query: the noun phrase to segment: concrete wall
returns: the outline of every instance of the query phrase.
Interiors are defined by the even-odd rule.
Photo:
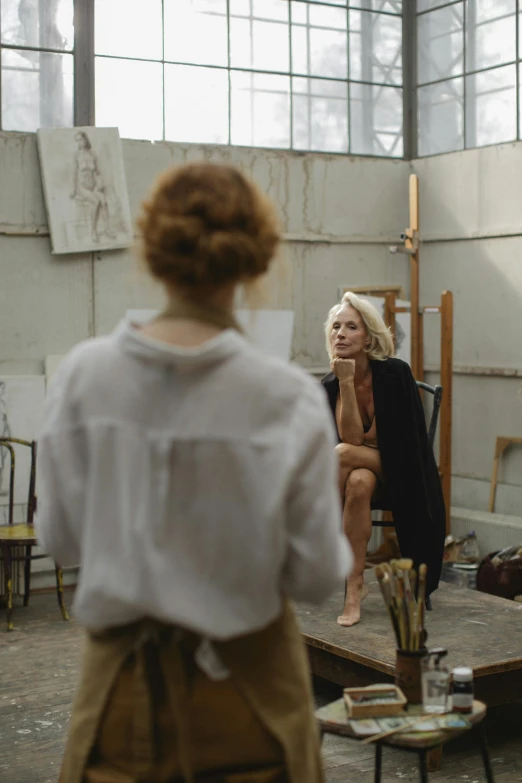
[[[164,143],[123,141],[124,158],[132,210],[134,215],[155,175],[169,165],[200,158],[233,162],[252,175],[278,204],[288,240],[284,246],[286,274],[282,280],[276,269],[269,280],[267,307],[273,309],[290,307],[296,310],[296,322],[293,352],[295,359],[308,367],[323,367],[327,364],[321,327],[328,309],[336,300],[340,285],[407,283],[407,265],[403,257],[392,257],[387,250],[406,222],[407,184],[403,162],[234,148],[214,148]],[[129,307],[154,307],[161,303],[161,292],[140,272],[135,250],[68,256],[51,256],[34,135],[2,133],[0,141],[0,373],[42,373],[45,355],[63,353],[82,338],[109,332]]]
[[[518,143],[443,155],[414,161],[410,168],[419,175],[421,235],[421,304],[437,303],[443,288],[454,292],[454,329],[453,486],[453,505],[479,510],[487,509],[495,439],[499,435],[522,437],[522,176],[522,144]],[[522,525],[522,446],[507,452],[502,462],[496,508],[498,513],[518,516]],[[436,368],[439,364],[438,319],[431,315],[426,328],[426,365]],[[428,379],[436,379],[436,373],[430,373]]]

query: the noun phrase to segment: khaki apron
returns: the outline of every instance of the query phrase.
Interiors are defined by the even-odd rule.
[[[141,783],[156,783],[164,780],[157,774],[158,762],[166,753],[173,754],[179,763],[180,776],[171,780],[224,782],[233,781],[259,783],[322,783],[319,736],[313,713],[313,701],[306,653],[292,607],[286,602],[282,615],[266,629],[223,642],[213,642],[216,652],[230,671],[230,679],[256,717],[281,749],[279,760],[272,752],[266,764],[281,763],[282,774],[272,778],[263,768],[263,758],[258,769],[235,777],[235,737],[227,725],[217,730],[218,740],[224,744],[230,777],[221,769],[221,775],[206,778],[195,753],[190,753],[191,724],[187,719],[186,708],[192,687],[189,658],[195,646],[194,636],[173,627],[146,620],[123,628],[88,634],[81,678],[74,705],[59,783],[82,783],[86,781],[110,781],[111,777],[85,777],[111,691],[127,662],[133,660],[131,671],[134,705],[132,712],[132,732],[129,736],[128,754],[132,759],[132,777],[120,778]],[[154,705],[147,673],[147,650],[150,655],[151,644],[155,648],[174,728],[169,747],[158,747],[156,739]]]
[[[201,757],[207,749],[187,717],[192,691],[213,693],[211,683],[194,665],[194,652],[200,640],[190,632],[147,619],[131,625],[88,634],[80,683],[75,700],[59,783],[91,783],[123,780],[138,783],[156,783],[164,778],[158,770],[167,753],[175,757],[179,773],[167,779],[172,783],[177,780],[219,783],[323,783],[319,737],[313,713],[314,707],[306,652],[293,610],[285,600],[282,615],[265,629],[213,645],[230,675],[222,697],[231,711],[231,722],[216,732],[222,747],[221,759],[226,758],[230,774],[221,766],[219,771],[201,769]],[[111,725],[126,720],[132,724],[123,746],[133,772],[96,777],[96,753],[102,743],[110,742],[111,713],[118,707],[111,701],[118,690],[127,695],[125,705]],[[266,735],[270,741],[257,744],[266,750],[266,760],[261,759],[258,769],[238,770],[234,759],[245,757],[235,741],[232,726],[235,703],[241,719],[247,727],[241,738],[248,745],[248,727],[256,720],[263,730],[251,732],[259,738]],[[186,300],[170,304],[164,316],[200,320],[225,328],[241,329],[231,313]],[[167,740],[162,744],[158,731],[157,699],[151,681],[158,678],[170,722]],[[206,710],[204,694],[198,703],[199,712]]]

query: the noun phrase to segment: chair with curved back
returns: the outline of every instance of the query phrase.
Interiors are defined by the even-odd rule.
[[[7,631],[13,630],[12,616],[13,604],[13,562],[24,562],[24,606],[28,606],[30,593],[31,564],[33,560],[45,558],[46,554],[32,554],[32,548],[38,545],[33,521],[36,508],[36,463],[37,445],[35,441],[27,441],[20,439],[9,437],[0,439],[0,448],[6,449],[10,456],[10,465],[8,499],[8,523],[0,526],[0,559],[3,564],[7,610]],[[22,447],[30,449],[30,467],[26,517],[25,521],[20,523],[14,523],[14,508],[16,453],[16,447]],[[57,598],[64,621],[69,619],[64,601],[62,570],[55,563]],[[24,554],[19,553],[19,549],[26,549]]]

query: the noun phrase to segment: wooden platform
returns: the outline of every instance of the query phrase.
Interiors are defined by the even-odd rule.
[[[449,666],[468,665],[474,669],[476,697],[490,706],[512,703],[522,698],[522,605],[475,591],[460,589],[443,583],[432,597],[434,611],[427,613],[428,647],[442,646],[449,650],[448,660]],[[342,593],[328,601],[321,609],[301,608],[298,613],[309,654],[312,673],[343,686],[364,685],[392,680],[394,675],[395,645],[390,623],[375,577],[367,571],[369,594],[363,603],[362,622],[351,628],[342,628],[335,622],[343,603]]]

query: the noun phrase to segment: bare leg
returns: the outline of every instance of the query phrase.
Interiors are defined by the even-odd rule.
[[[92,231],[92,237],[93,241],[99,241],[100,237],[99,223],[102,207],[103,209],[103,195],[97,191],[93,191],[84,187],[78,187],[77,197],[82,200],[87,201],[94,206],[91,229]]]
[[[348,582],[343,612],[337,621],[344,626],[350,626],[360,621],[360,604],[364,597],[364,568],[366,557],[367,545],[372,532],[371,513],[371,500],[378,476],[382,476],[379,450],[368,447],[341,443],[336,448],[340,463],[339,484],[343,509],[343,526],[354,553],[354,570]]]
[[[347,582],[347,588],[343,612],[336,621],[343,626],[351,626],[360,621],[360,604],[364,597],[364,571],[368,541],[372,531],[371,508],[371,499],[377,483],[377,476],[368,469],[360,468],[352,470],[347,480],[343,519],[344,530],[350,542],[354,556],[354,569]]]
[[[346,483],[351,472],[355,469],[364,468],[373,472],[377,477],[382,478],[380,455],[378,450],[364,445],[356,446],[349,444],[340,443],[335,449],[339,459],[339,486],[342,506],[344,506],[346,495]]]

